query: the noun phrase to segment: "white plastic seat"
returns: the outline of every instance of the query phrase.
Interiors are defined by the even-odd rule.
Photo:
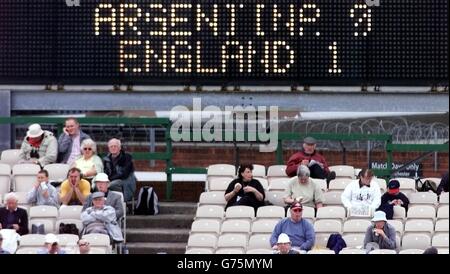
[[[226,205],[226,201],[224,197],[224,192],[220,191],[207,191],[209,192],[205,192],[201,193],[199,200],[199,205],[219,205],[224,206]]]
[[[317,210],[316,219],[337,219],[344,220],[346,217],[346,211],[344,207],[338,206],[328,206],[324,207],[321,207]]]
[[[249,220],[243,219],[233,219],[229,220],[225,220],[222,224],[221,229],[221,234],[230,233],[245,233],[249,234],[251,230],[251,223]]]
[[[110,253],[111,249],[110,241],[110,237],[108,235],[104,234],[95,233],[91,233],[89,234],[85,234],[80,238],[87,240],[90,244],[91,247],[104,248],[107,253]]]
[[[15,254],[38,254],[38,253],[43,247],[43,246],[41,247],[19,247],[16,252]]]
[[[449,217],[449,206],[447,205],[443,206],[442,206],[438,208],[437,215],[437,219],[448,219]]]
[[[222,220],[224,216],[224,208],[220,206],[216,205],[205,205],[198,207],[196,213],[196,218],[214,218]]]
[[[438,254],[447,254],[448,256],[449,252],[449,248],[437,248],[438,252]]]
[[[267,170],[267,178],[269,179],[269,183],[271,178],[282,178],[284,177],[288,178],[288,176],[286,174],[286,165],[271,165],[273,166],[269,166]]]
[[[394,206],[393,209],[393,219],[398,219],[402,220],[406,219],[406,209],[404,207],[398,206]]]
[[[324,192],[328,191],[327,190],[327,183],[325,179],[321,179],[311,178],[311,179],[315,184],[319,185],[321,190]]]
[[[185,254],[213,254],[213,250],[212,249],[204,248],[192,248],[187,250],[186,250]]]
[[[273,254],[273,250],[271,249],[248,249],[246,252],[246,254]]]
[[[245,254],[244,249],[240,248],[218,248],[215,252],[215,254]]]
[[[13,166],[12,170],[14,185],[14,190],[18,192],[27,192],[31,190],[33,186],[36,181],[36,176],[37,174],[40,170],[41,169],[39,165],[33,164],[17,164]]]
[[[219,235],[220,231],[221,223],[219,220],[211,219],[198,219],[193,222],[191,228],[191,233],[213,233],[217,235]]]
[[[434,207],[430,205],[419,205],[415,206],[412,206],[408,208],[407,216],[408,220],[413,219],[430,219],[434,220],[436,215],[436,211]]]
[[[283,192],[285,191],[266,191],[266,199],[269,203],[273,205],[282,207],[286,206],[286,205],[283,198],[285,193]]]
[[[262,206],[257,209],[257,213],[256,217],[259,218],[281,218],[285,217],[285,210],[283,207],[277,206]]]
[[[28,224],[30,232],[32,231],[33,224],[34,225],[38,225],[36,226],[43,225],[44,227],[44,231],[46,234],[49,233],[56,233],[55,225],[56,219],[52,220],[53,219],[32,218],[34,219],[30,219]]]
[[[279,219],[275,219],[271,218],[272,219],[260,219],[253,221],[251,229],[251,233],[255,234],[260,233],[272,233],[273,230],[276,225],[279,221]]]
[[[329,170],[332,171],[334,171],[336,174],[336,178],[345,178],[354,179],[355,177],[355,170],[353,166],[345,165],[332,165],[334,166],[329,166]]]
[[[324,233],[326,232],[331,234],[332,233],[342,233],[342,225],[341,221],[332,219],[322,219],[320,220],[316,220],[314,224],[314,231],[318,233]]]
[[[217,248],[240,248],[244,251],[246,249],[247,245],[248,238],[247,235],[243,234],[224,234],[220,236],[219,237],[217,243]]]
[[[30,228],[31,228],[33,224],[42,224],[44,225],[45,233],[54,233],[56,229],[55,228],[55,224],[58,217],[58,209],[53,206],[42,205],[38,206],[34,206],[30,208],[29,219],[29,224]]]
[[[315,220],[315,209],[311,207],[304,206],[303,209],[302,214],[302,218],[309,219]],[[289,208],[287,216],[291,217],[290,213],[290,210]]]
[[[447,233],[437,233],[433,236],[432,241],[432,246],[438,248],[449,248],[449,234]]]
[[[449,192],[441,192],[440,196],[439,197],[439,204],[442,205],[442,204],[447,205],[449,204]]]
[[[432,192],[417,192],[409,195],[410,205],[411,206],[413,206],[419,204],[421,205],[426,204],[435,206],[437,203],[437,197],[436,193]]]
[[[420,249],[404,249],[406,250],[402,250],[397,254],[423,254],[424,250]]]
[[[211,234],[199,234],[195,233],[197,234],[191,234],[188,239],[188,249],[193,248],[206,248],[215,249],[217,245],[217,238],[215,235]]]
[[[354,248],[346,248],[342,249],[339,253],[340,254],[366,254],[366,251],[362,249]]]
[[[211,177],[209,178],[208,179],[208,191],[212,191],[225,192],[229,185],[233,179],[234,178],[228,177]]]
[[[364,233],[366,232],[368,227],[372,224],[371,221],[362,219],[351,219],[346,221],[345,220],[343,227],[343,232],[346,233]]]
[[[59,245],[64,246],[73,246],[77,245],[78,239],[79,241],[79,236],[74,234],[59,234],[57,235],[56,235],[59,241]]]
[[[383,193],[387,190],[387,187],[386,180],[382,178],[378,178],[374,177],[375,178],[371,179],[378,183],[379,186],[382,194]]]
[[[255,212],[253,207],[247,206],[230,206],[232,207],[228,207],[225,213],[225,217],[228,219],[233,218],[248,218],[251,220],[255,218]]]
[[[11,188],[11,168],[8,164],[0,163],[0,197],[1,197],[5,194],[10,192]],[[1,204],[1,200],[0,202]]]
[[[344,191],[331,191],[323,193],[324,199],[324,204],[328,206],[329,205],[343,205],[342,203],[341,196],[343,192]]]
[[[430,247],[431,243],[431,239],[429,235],[421,233],[411,233],[409,234],[405,234],[402,239],[402,250],[409,249],[421,249],[425,250],[426,248]]]
[[[315,236],[315,240],[314,247],[317,248],[326,248],[328,242],[329,236],[330,238],[331,233],[316,233]]]
[[[289,178],[279,178],[277,179],[273,179],[269,181],[269,186],[268,190],[271,191],[282,191],[284,192],[288,186],[289,182]]]
[[[64,181],[67,177],[67,174],[70,168],[70,165],[66,164],[58,163],[55,163],[51,164],[45,165],[43,169],[47,170],[49,175],[49,181],[53,181],[60,182]]]
[[[207,169],[207,176],[229,176],[234,177],[236,174],[236,169],[234,165],[226,164],[213,164],[215,165],[210,165]]]
[[[83,206],[79,205],[71,205],[65,206],[67,205],[62,205],[59,209],[59,219],[81,219],[81,214]]]
[[[270,242],[271,234],[267,233],[263,234],[255,234],[250,237],[248,245],[248,249],[270,249],[272,248],[270,244]]]
[[[81,232],[83,228],[83,225],[81,219],[59,219],[56,221],[55,228],[56,232],[59,232],[59,228],[61,223],[68,224],[75,224],[75,225],[80,233]]]
[[[263,178],[253,178],[259,181],[262,186],[264,190],[268,190],[269,188],[269,184],[267,179]]]
[[[404,225],[402,221],[398,220],[388,220],[388,223],[394,227],[399,236],[403,235],[404,231]]]
[[[21,150],[19,149],[8,149],[1,152],[0,161],[3,163],[7,164],[11,167],[19,163],[20,159],[19,155],[20,155]]]
[[[391,180],[395,180],[399,181],[400,185],[400,191],[404,191],[402,190],[416,192],[416,187],[415,180],[410,178],[394,178]]]
[[[430,233],[430,236],[434,231],[434,225],[432,220],[425,219],[414,219],[410,220],[408,219],[405,224],[405,234],[407,234],[411,232],[415,233],[418,232],[425,232]]]
[[[331,255],[329,254],[334,254],[336,253],[332,250],[326,249],[313,249],[315,250],[310,250],[306,253],[309,254],[326,254]]]
[[[337,178],[335,179],[330,181],[328,189],[331,191],[334,190],[341,191],[345,190],[346,186],[352,182],[352,179],[346,178]]]
[[[376,249],[371,251],[370,250],[369,254],[396,254],[398,253],[394,250],[388,249]]]
[[[28,234],[20,236],[19,244],[20,243],[19,247],[43,247],[45,243],[45,235],[39,234]]]
[[[439,219],[441,220],[437,220],[435,224],[435,230],[434,228],[435,233],[440,232],[449,232],[449,219]]]
[[[343,238],[346,243],[347,247],[352,248],[362,248],[364,244],[365,233],[350,233],[352,234],[347,234],[343,236]]]
[[[253,168],[254,168],[252,172],[253,177],[264,178],[266,177],[266,169],[264,165],[257,164],[253,164]]]

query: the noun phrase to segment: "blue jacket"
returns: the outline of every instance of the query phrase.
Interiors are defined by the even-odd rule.
[[[289,237],[291,241],[291,245],[294,247],[298,247],[302,250],[308,251],[313,247],[315,240],[315,232],[313,226],[308,220],[302,219],[296,223],[293,222],[289,216],[279,221],[275,227],[271,237],[270,242],[271,246],[274,246],[277,242],[278,236],[282,233],[286,233]]]

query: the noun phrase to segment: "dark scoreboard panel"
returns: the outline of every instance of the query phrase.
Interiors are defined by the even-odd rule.
[[[118,0],[79,0],[79,6],[67,4],[73,0],[0,0],[0,83],[37,83],[96,84],[111,83],[134,84],[282,84],[349,85],[369,84],[386,85],[413,85],[448,84],[448,0],[383,0],[379,1],[363,0]]]

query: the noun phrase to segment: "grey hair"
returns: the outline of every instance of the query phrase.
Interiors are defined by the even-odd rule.
[[[309,177],[310,175],[310,171],[308,167],[304,165],[299,165],[297,169],[297,176],[300,177]]]
[[[18,196],[13,192],[11,192],[5,195],[5,201],[11,200],[11,199],[17,202],[18,200]]]
[[[86,139],[82,141],[81,146],[81,150],[83,150],[85,146],[91,147],[93,152],[96,154],[97,152],[97,147],[95,141],[93,141],[93,140],[89,138],[90,139]]]
[[[118,147],[121,148],[121,142],[120,140],[116,138],[113,138],[108,141],[108,146],[112,143],[114,142],[118,144],[116,145],[120,146]]]

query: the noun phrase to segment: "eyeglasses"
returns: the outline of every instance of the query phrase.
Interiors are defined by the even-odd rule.
[[[91,151],[93,149],[89,147],[86,147],[82,149],[86,151],[87,150]]]
[[[296,213],[301,212],[302,212],[302,209],[297,209],[299,208],[296,209],[292,209],[292,211]]]

